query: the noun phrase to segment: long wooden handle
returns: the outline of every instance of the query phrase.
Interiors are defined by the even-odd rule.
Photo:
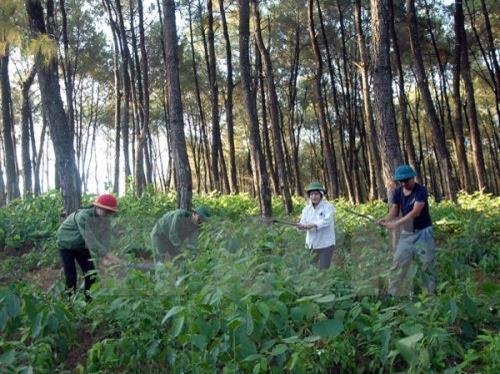
[[[266,223],[274,223],[296,227],[300,225],[299,224],[294,222],[287,221],[275,218],[272,218],[262,217],[261,220]]]
[[[354,211],[347,208],[343,208],[343,210],[349,213],[360,217],[370,221],[370,222],[377,223],[377,220],[370,216],[360,213]]]
[[[292,226],[296,227],[300,225],[299,224],[294,222],[292,222],[276,219],[272,219],[272,222],[275,223],[286,225]]]

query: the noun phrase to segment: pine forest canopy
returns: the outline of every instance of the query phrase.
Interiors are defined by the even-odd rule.
[[[118,194],[131,187],[140,196],[147,187],[162,191],[177,190],[178,206],[189,209],[192,194],[216,191],[226,194],[248,193],[259,198],[262,214],[271,215],[271,195],[280,195],[288,213],[292,212],[292,195],[303,195],[305,185],[315,179],[327,186],[329,198],[345,197],[355,203],[387,198],[395,167],[403,162],[413,166],[436,199],[454,199],[459,190],[500,193],[500,131],[499,2],[492,0],[461,0],[441,2],[426,0],[332,0],[237,1],[163,0],[3,0],[0,5],[0,68],[1,82],[0,203],[53,189],[61,190],[67,213],[80,206],[81,193],[109,191]]]

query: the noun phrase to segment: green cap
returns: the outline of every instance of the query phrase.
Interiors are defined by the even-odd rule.
[[[399,181],[409,179],[416,176],[416,174],[412,167],[408,165],[401,165],[396,168],[393,178],[395,181]]]
[[[207,208],[203,206],[199,206],[193,210],[196,213],[201,217],[203,221],[207,221],[210,218],[211,214],[208,208]]]
[[[315,182],[312,182],[307,186],[306,191],[308,193],[312,191],[322,191],[324,194],[325,190],[325,189],[321,183],[317,181],[313,181]]]

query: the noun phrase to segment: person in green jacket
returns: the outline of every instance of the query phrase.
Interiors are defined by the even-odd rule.
[[[152,230],[151,235],[150,234],[153,247],[160,255],[169,257],[171,259],[180,254],[180,248],[186,240],[192,242],[196,240],[198,236],[199,225],[208,220],[210,213],[206,207],[199,207],[191,211],[179,209],[167,213],[158,220]]]
[[[90,208],[79,209],[68,216],[61,225],[57,231],[56,240],[63,265],[67,290],[76,291],[77,275],[75,260],[78,263],[84,275],[84,287],[86,296],[88,299],[88,291],[95,280],[93,273],[95,268],[91,254],[103,256],[103,264],[109,265],[115,262],[116,258],[110,254],[106,254],[109,250],[109,242],[111,229],[109,217],[118,211],[117,200],[113,195],[107,194],[103,194],[97,199]]]

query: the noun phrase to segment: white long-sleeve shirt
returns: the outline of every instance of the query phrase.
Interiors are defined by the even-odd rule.
[[[310,203],[304,208],[301,215],[300,224],[314,224],[318,227],[307,230],[306,237],[306,246],[311,249],[320,249],[335,245],[335,238],[334,219],[335,209],[333,205],[325,200],[321,200],[319,204],[315,207]]]

